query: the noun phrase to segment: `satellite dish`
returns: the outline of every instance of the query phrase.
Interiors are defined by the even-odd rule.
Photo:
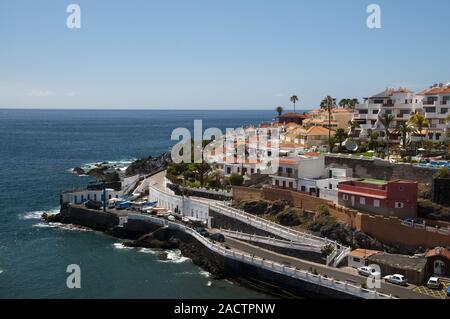
[[[354,152],[358,150],[358,144],[353,140],[348,139],[347,141],[346,139],[345,146],[348,151],[350,151]]]

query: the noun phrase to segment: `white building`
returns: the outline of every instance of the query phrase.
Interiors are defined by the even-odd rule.
[[[414,93],[405,88],[401,88],[397,89],[388,89],[378,94],[364,98],[364,103],[356,105],[353,120],[359,124],[359,126],[352,135],[353,138],[360,139],[367,139],[369,130],[379,133],[380,138],[384,138],[384,127],[379,121],[379,117],[389,113],[395,117],[394,123],[391,126],[396,127],[403,122],[407,122],[413,113],[420,108],[415,100]]]
[[[426,136],[428,140],[435,142],[444,142],[447,138],[447,134],[450,130],[450,124],[445,120],[450,114],[449,110],[450,106],[450,83],[446,84],[436,84],[416,95],[416,103],[420,108],[420,109],[429,121],[429,126],[426,131]]]
[[[307,153],[303,155],[291,155],[288,157],[280,159],[279,164],[279,169],[277,175],[271,175],[272,182],[272,186],[275,187],[297,191],[338,203],[338,184],[351,178],[352,173],[351,169],[331,168],[325,168],[325,157],[317,153]]]
[[[379,117],[388,114],[393,115],[395,119],[392,124],[392,128],[398,127],[402,123],[409,121],[411,116],[416,112],[423,114],[429,121],[429,126],[425,132],[420,132],[425,136],[427,140],[434,142],[442,142],[448,139],[448,134],[450,131],[450,124],[446,119],[450,114],[449,110],[450,106],[450,83],[446,84],[436,84],[425,90],[417,94],[414,93],[405,88],[393,89],[387,89],[380,93],[370,97],[365,98],[363,103],[356,106],[353,120],[359,124],[351,136],[356,139],[367,139],[369,130],[379,133],[380,139],[384,139],[384,127],[379,121]],[[398,140],[393,142],[400,142]]]

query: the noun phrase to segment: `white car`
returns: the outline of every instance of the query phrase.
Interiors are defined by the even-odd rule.
[[[442,285],[440,279],[436,277],[430,277],[427,283],[427,287],[431,289],[438,290],[440,290]]]
[[[395,274],[393,275],[389,275],[384,277],[385,281],[390,283],[402,286],[406,286],[407,284],[407,280],[405,276],[399,274]]]
[[[367,277],[371,276],[370,277],[380,278],[381,276],[380,272],[376,271],[376,269],[369,267],[360,267],[358,268],[357,269],[358,273],[363,276]]]

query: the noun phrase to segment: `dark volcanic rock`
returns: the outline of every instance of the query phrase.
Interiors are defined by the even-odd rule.
[[[295,208],[290,208],[280,213],[276,216],[279,223],[284,226],[297,226],[302,224],[302,222],[300,218],[301,211],[299,209]]]
[[[84,175],[86,174],[85,170],[80,167],[76,167],[72,170],[73,172],[74,173],[78,175]]]
[[[172,162],[170,153],[164,153],[157,157],[153,157],[151,156],[147,158],[137,160],[134,162],[127,168],[126,173],[127,176],[132,176],[138,174],[145,175],[152,174],[165,169]]]
[[[144,235],[137,239],[137,240],[124,243],[125,246],[130,247],[140,247],[156,249],[175,249],[179,248],[180,243],[179,239],[175,238],[171,232],[168,228],[161,228],[151,233]]]

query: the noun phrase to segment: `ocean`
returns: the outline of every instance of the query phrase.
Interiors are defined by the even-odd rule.
[[[272,111],[228,111],[92,110],[0,110],[0,298],[266,298],[267,296],[225,280],[213,280],[208,273],[193,264],[178,251],[169,252],[168,261],[161,261],[156,252],[148,249],[129,249],[122,246],[120,240],[109,237],[101,233],[45,224],[39,218],[43,211],[58,211],[60,191],[84,185],[92,179],[88,177],[79,177],[69,172],[72,168],[105,161],[113,161],[125,165],[134,159],[159,154],[168,150],[177,141],[171,141],[171,133],[174,128],[185,127],[191,130],[195,119],[202,120],[204,128],[216,127],[222,130],[271,120],[276,114]],[[69,264],[78,264],[81,269],[81,289],[69,289],[66,285],[67,276],[66,269]]]

